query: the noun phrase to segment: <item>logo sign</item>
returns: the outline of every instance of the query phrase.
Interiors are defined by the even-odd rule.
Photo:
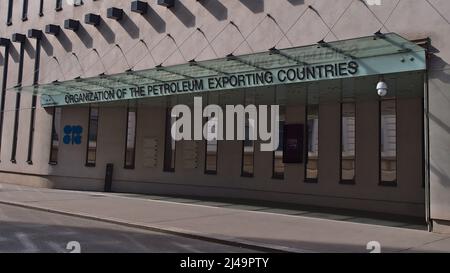
[[[83,129],[81,126],[77,125],[66,125],[64,128],[64,132],[63,143],[67,145],[71,144],[74,145],[80,145],[82,141],[82,135]]]

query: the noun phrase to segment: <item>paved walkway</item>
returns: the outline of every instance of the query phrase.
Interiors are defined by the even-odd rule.
[[[226,206],[219,202],[200,203],[182,202],[189,199],[169,200],[131,195],[41,189],[0,183],[0,203],[9,204],[87,218],[161,231],[233,245],[255,248],[255,250],[305,252],[368,252],[367,245],[370,241],[380,242],[382,252],[450,252],[450,235],[437,234],[411,228],[387,226],[332,219],[317,218],[304,213],[299,215],[293,213],[277,212],[273,210],[250,210],[243,207]]]

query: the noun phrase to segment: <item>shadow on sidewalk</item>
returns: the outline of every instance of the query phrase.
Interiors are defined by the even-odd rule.
[[[396,227],[420,230],[427,230],[425,219],[418,217],[364,211],[336,208],[294,204],[275,202],[256,200],[208,197],[172,195],[157,195],[130,193],[123,193],[115,192],[110,194],[118,196],[179,203],[197,205],[226,208],[250,211],[280,214],[333,220],[368,224],[392,227]]]

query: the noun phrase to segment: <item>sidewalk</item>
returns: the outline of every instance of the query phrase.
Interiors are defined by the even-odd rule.
[[[366,248],[367,243],[371,241],[378,241],[381,245],[381,252],[450,252],[450,235],[437,234],[419,230],[327,219],[314,218],[307,216],[282,214],[270,212],[255,211],[223,206],[217,206],[150,199],[132,195],[54,190],[27,187],[8,184],[0,184],[0,203],[9,204],[98,220],[172,233],[195,238],[252,248],[256,250],[273,251],[312,252],[369,252]]]

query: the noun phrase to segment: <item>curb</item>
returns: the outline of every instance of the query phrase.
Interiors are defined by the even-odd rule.
[[[103,222],[120,225],[128,227],[148,230],[150,231],[168,234],[215,243],[225,245],[249,249],[257,251],[273,253],[313,253],[312,251],[301,249],[287,247],[248,241],[232,237],[216,235],[210,236],[198,233],[194,231],[175,228],[154,226],[137,222],[129,222],[114,218],[94,216],[89,214],[79,213],[31,205],[19,202],[0,200],[0,204],[13,206],[30,209],[57,214],[74,217]]]

